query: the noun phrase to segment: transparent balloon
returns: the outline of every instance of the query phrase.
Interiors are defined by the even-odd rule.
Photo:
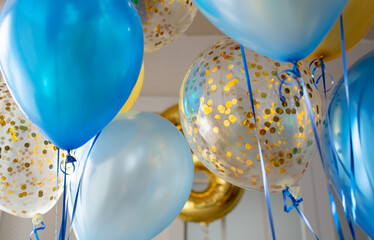
[[[16,216],[27,218],[32,218],[39,214],[43,214],[50,210],[56,203],[62,192],[62,177],[59,181],[57,187],[57,150],[27,119],[15,103],[3,79],[1,77],[0,82],[0,153],[0,210]]]
[[[198,10],[191,0],[174,0],[170,1],[166,0],[132,0],[132,1],[137,9],[141,19],[144,36],[144,50],[148,53],[159,49],[167,45],[172,42],[185,32],[191,24]]]
[[[291,68],[291,64],[278,62],[246,49],[248,69],[250,75],[258,126],[255,126],[242,60],[240,45],[230,39],[226,38],[213,44],[200,55],[191,66],[183,82],[180,94],[180,112],[183,131],[192,149],[199,159],[214,173],[225,180],[235,185],[249,189],[262,191],[263,187],[256,132],[260,139],[270,191],[280,191],[286,186],[292,186],[302,177],[314,155],[315,146],[313,133],[305,102],[296,80],[284,73],[278,75],[286,83],[281,85],[276,73]],[[320,114],[320,97],[318,91],[313,89],[310,74],[307,67],[299,61],[298,66],[306,84],[313,108],[315,120],[318,128],[321,123]],[[280,100],[279,87],[284,100]]]

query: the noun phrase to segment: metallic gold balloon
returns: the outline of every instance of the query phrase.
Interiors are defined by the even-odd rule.
[[[2,77],[0,83],[0,184],[0,210],[4,211],[13,215],[28,218],[32,218],[39,214],[43,214],[50,210],[55,204],[62,192],[62,182],[60,178],[57,190],[57,153],[56,149],[27,119],[18,107],[12,98]]]
[[[308,90],[308,94],[313,108],[315,119],[310,119],[304,97],[300,97],[300,90],[297,85],[286,85],[292,84],[294,80],[286,73],[278,74],[287,84],[281,85],[276,73],[277,68],[280,72],[293,66],[289,63],[278,62],[246,49],[246,54],[257,120],[257,127],[253,120],[253,114],[242,59],[240,45],[228,38],[226,38],[213,44],[204,51],[200,55],[191,66],[185,78],[181,88],[179,106],[183,131],[191,148],[198,158],[215,174],[227,181],[237,186],[258,191],[263,191],[262,177],[258,151],[256,131],[260,139],[270,192],[281,191],[286,186],[292,186],[301,178],[313,157],[315,150],[314,137],[310,121],[316,121],[318,128],[321,123],[320,112],[321,99],[318,91],[314,89],[307,66],[300,62],[297,64]],[[279,94],[279,87],[285,100],[281,102]]]
[[[368,32],[374,23],[374,0],[349,0],[343,12],[343,24],[344,28],[346,49],[347,51],[354,47]],[[341,45],[340,20],[338,20],[328,34],[312,54],[305,59],[310,62],[314,59],[319,58],[323,55],[325,61],[329,61],[341,56]]]
[[[194,154],[193,154],[195,170],[195,174],[200,171],[206,174],[209,180],[209,184],[208,188],[200,192],[192,190],[190,194],[189,198],[179,216],[181,220],[208,224],[213,221],[223,217],[231,211],[239,202],[244,191],[243,189],[235,186],[227,182],[215,175],[200,162]]]
[[[142,88],[144,77],[144,63],[143,63],[138,79],[128,99],[122,108],[119,113],[121,113],[129,111],[136,101],[138,97],[140,94]]]
[[[195,174],[200,171],[206,175],[209,181],[208,187],[204,191],[199,192],[192,189],[189,198],[179,216],[179,218],[185,221],[199,222],[200,223],[207,224],[226,215],[228,213],[237,205],[243,194],[244,190],[229,183],[216,176],[199,161],[197,157],[193,154]],[[169,108],[160,115],[164,117],[173,123],[177,128],[181,130],[178,104]]]
[[[142,24],[144,36],[144,49],[146,53],[160,49],[173,41],[181,35],[191,24],[198,10],[191,0],[132,0],[139,14]]]

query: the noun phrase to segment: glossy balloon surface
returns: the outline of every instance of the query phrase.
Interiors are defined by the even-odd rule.
[[[191,152],[187,143],[180,131],[168,121],[160,116],[154,114],[142,112],[126,112],[118,115],[102,132],[98,138],[89,157],[83,177],[79,195],[76,215],[73,225],[76,236],[80,240],[96,240],[109,239],[113,240],[132,239],[151,239],[168,226],[179,214],[188,198],[192,185],[194,172]],[[71,181],[70,196],[75,196],[76,189],[83,166],[81,161],[76,174]],[[91,141],[76,151],[77,159],[85,159],[91,145]]]
[[[121,113],[129,111],[135,103],[139,96],[143,85],[144,77],[144,63],[143,63],[138,79],[130,95],[125,104],[121,109],[119,113]]]
[[[348,0],[284,0],[263,0],[259,1],[255,0],[237,0],[233,1],[223,0],[194,0],[194,2],[202,13],[219,29],[224,33],[250,49],[273,59],[284,61],[297,61],[303,59],[312,53],[332,27],[337,20],[344,8]]]
[[[0,66],[6,82],[13,96],[23,112],[47,138],[60,148],[68,150],[78,148],[94,136],[112,120],[125,103],[135,84],[141,67],[143,54],[143,37],[140,19],[130,0],[11,0],[6,2],[2,9],[0,17]]]
[[[324,142],[328,172],[334,187],[339,196],[342,189],[349,200],[350,192],[350,175],[351,165],[349,137],[349,129],[352,130],[355,177],[357,212],[356,211],[358,225],[372,238],[374,238],[374,223],[372,220],[374,213],[374,165],[372,158],[374,155],[374,149],[372,145],[372,141],[374,134],[373,115],[374,117],[374,104],[372,90],[374,87],[374,50],[363,57],[349,69],[349,76],[350,109],[347,106],[343,79],[338,83],[328,110],[330,121],[332,136],[332,145],[338,154],[332,155],[331,144],[328,137],[328,130],[327,126],[325,127]],[[335,167],[335,163],[334,156],[336,160],[338,168]],[[349,126],[349,117],[352,124]],[[351,201],[348,201],[349,206]]]

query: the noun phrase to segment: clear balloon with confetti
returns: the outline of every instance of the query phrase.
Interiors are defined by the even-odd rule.
[[[308,89],[307,93],[301,91],[295,79],[282,71],[290,68],[292,64],[278,62],[249,50],[245,50],[252,89],[255,112],[257,120],[257,127],[255,124],[243,64],[240,45],[228,37],[220,41],[216,42],[206,49],[194,62],[187,73],[181,88],[179,106],[183,131],[192,149],[199,159],[214,173],[225,180],[235,185],[248,189],[263,191],[263,186],[257,137],[259,136],[263,154],[269,189],[273,192],[282,190],[286,186],[292,186],[302,177],[314,155],[315,145],[313,133],[310,121],[316,121],[318,130],[321,123],[320,112],[321,99],[318,92],[313,88],[309,71],[301,61],[297,64]],[[310,98],[315,118],[311,120],[302,94],[307,94]]]
[[[48,211],[55,205],[58,198],[62,192],[62,178],[57,182],[57,148],[41,134],[27,119],[14,101],[2,77],[0,75],[0,177],[0,210],[4,211],[13,215],[26,218],[33,218]]]
[[[146,53],[157,50],[167,45],[172,42],[185,32],[191,24],[198,10],[191,0],[132,0],[140,16],[142,24],[144,36],[144,49]]]

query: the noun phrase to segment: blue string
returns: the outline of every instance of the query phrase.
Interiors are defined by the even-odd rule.
[[[66,172],[64,172],[64,182],[63,199],[63,204],[62,215],[62,219],[60,229],[59,240],[65,240],[66,228],[67,221],[66,214],[65,214],[67,210],[66,197]],[[66,170],[66,160],[64,163]]]
[[[63,200],[62,219],[61,224],[59,238],[59,240],[65,240],[66,233],[66,229],[68,216],[68,206],[66,194],[67,190],[66,178],[68,174],[67,175],[66,169],[67,171],[67,163],[71,163],[73,167],[73,172],[75,169],[75,165],[73,164],[77,161],[76,160],[73,156],[72,157],[69,150],[67,158],[64,163],[64,172],[61,167],[61,170],[64,174],[64,183]]]
[[[33,224],[33,230],[30,234],[30,240],[32,240],[32,236],[35,235],[36,240],[40,240],[37,232],[41,230],[43,230],[47,227],[46,226],[43,221],[40,223],[42,226],[37,228],[35,224]]]
[[[292,68],[284,71],[286,73],[290,75],[295,81],[300,87],[301,85],[302,92],[300,95],[306,97],[304,97],[307,109],[311,124],[319,154],[325,174],[326,174],[326,170],[325,163],[323,159],[323,156],[320,142],[316,125],[312,107],[307,93],[307,89],[305,85],[304,80],[301,75],[296,63],[294,62]],[[336,204],[332,194],[332,192],[329,184],[327,182],[327,187],[328,189],[331,209],[334,220],[339,236],[340,240],[344,239],[339,220],[338,213],[336,208]],[[280,85],[285,84],[285,80],[283,80],[279,78],[280,83],[282,84]],[[282,94],[279,90],[279,94],[282,100]]]
[[[337,152],[333,143],[332,132],[330,122],[330,117],[328,111],[326,114],[326,124],[328,131],[328,136],[332,153],[333,162],[334,166],[337,176],[341,176],[339,175],[338,160],[340,164],[340,165],[345,173],[346,175],[350,175],[349,171],[345,168],[345,166],[342,162]],[[351,232],[353,239],[356,239],[352,220],[351,219],[350,214],[348,210],[348,206],[346,201],[346,197],[344,192],[342,189],[340,182],[336,182],[341,190],[340,192],[341,200],[345,216]],[[322,76],[324,88],[325,98],[326,103],[327,101],[327,94],[328,90],[326,90],[325,77],[325,65],[323,59],[323,57],[319,58],[320,66],[316,66],[313,71],[312,76],[313,79],[315,77],[314,74],[316,68],[321,67],[321,71],[322,75],[318,78],[319,80]],[[318,84],[318,81],[316,81],[316,84]],[[311,63],[312,64],[315,60]]]
[[[350,226],[351,233],[354,240],[356,239],[355,229],[356,225],[356,212],[355,181],[355,175],[354,162],[353,145],[353,141],[351,127],[351,121],[349,113],[348,115],[349,125],[350,155],[350,165],[351,169],[350,174],[350,186],[351,204],[351,208],[352,224],[348,225]],[[344,75],[344,80],[346,97],[347,105],[348,110],[350,110],[349,95],[349,91],[348,74],[346,58],[345,36],[344,35],[343,17],[341,14],[340,19],[341,42],[342,52],[342,59]]]
[[[298,207],[299,205],[303,200],[302,198],[296,198],[289,192],[289,188],[288,186],[282,191],[283,195],[284,210],[287,214],[288,213],[294,208],[296,209],[300,216],[311,231],[314,235],[317,240],[319,240],[318,236],[317,235],[311,226],[311,225],[305,216],[300,210]],[[287,197],[291,200],[292,204],[288,207],[287,206]]]
[[[59,182],[59,171],[60,161],[59,163],[60,150],[61,149],[57,148],[57,168],[56,166],[57,174],[57,178],[56,187],[57,191],[55,212],[56,212],[55,223],[55,240],[57,240],[57,234],[58,228],[57,230],[58,216],[58,201],[59,197],[58,199]]]
[[[264,191],[266,202],[268,212],[268,216],[270,224],[272,235],[273,240],[276,240],[272,213],[270,199],[268,186],[266,173],[263,156],[262,155],[262,150],[257,130],[255,129],[254,131],[256,134],[257,139],[258,143],[259,154],[260,158],[262,175],[264,188]],[[255,110],[252,91],[249,74],[245,55],[244,47],[240,44],[242,57],[245,72],[247,84],[251,102],[251,104],[255,126],[257,126],[257,123]]]
[[[87,161],[90,154],[98,138],[101,133],[100,131],[96,136],[89,150],[84,162],[83,168],[79,181],[74,201],[72,214],[71,221],[70,225],[71,224],[69,232],[68,240],[70,239],[71,232],[75,216],[76,209],[77,205],[77,202],[79,194],[80,188],[84,173],[86,166]]]

